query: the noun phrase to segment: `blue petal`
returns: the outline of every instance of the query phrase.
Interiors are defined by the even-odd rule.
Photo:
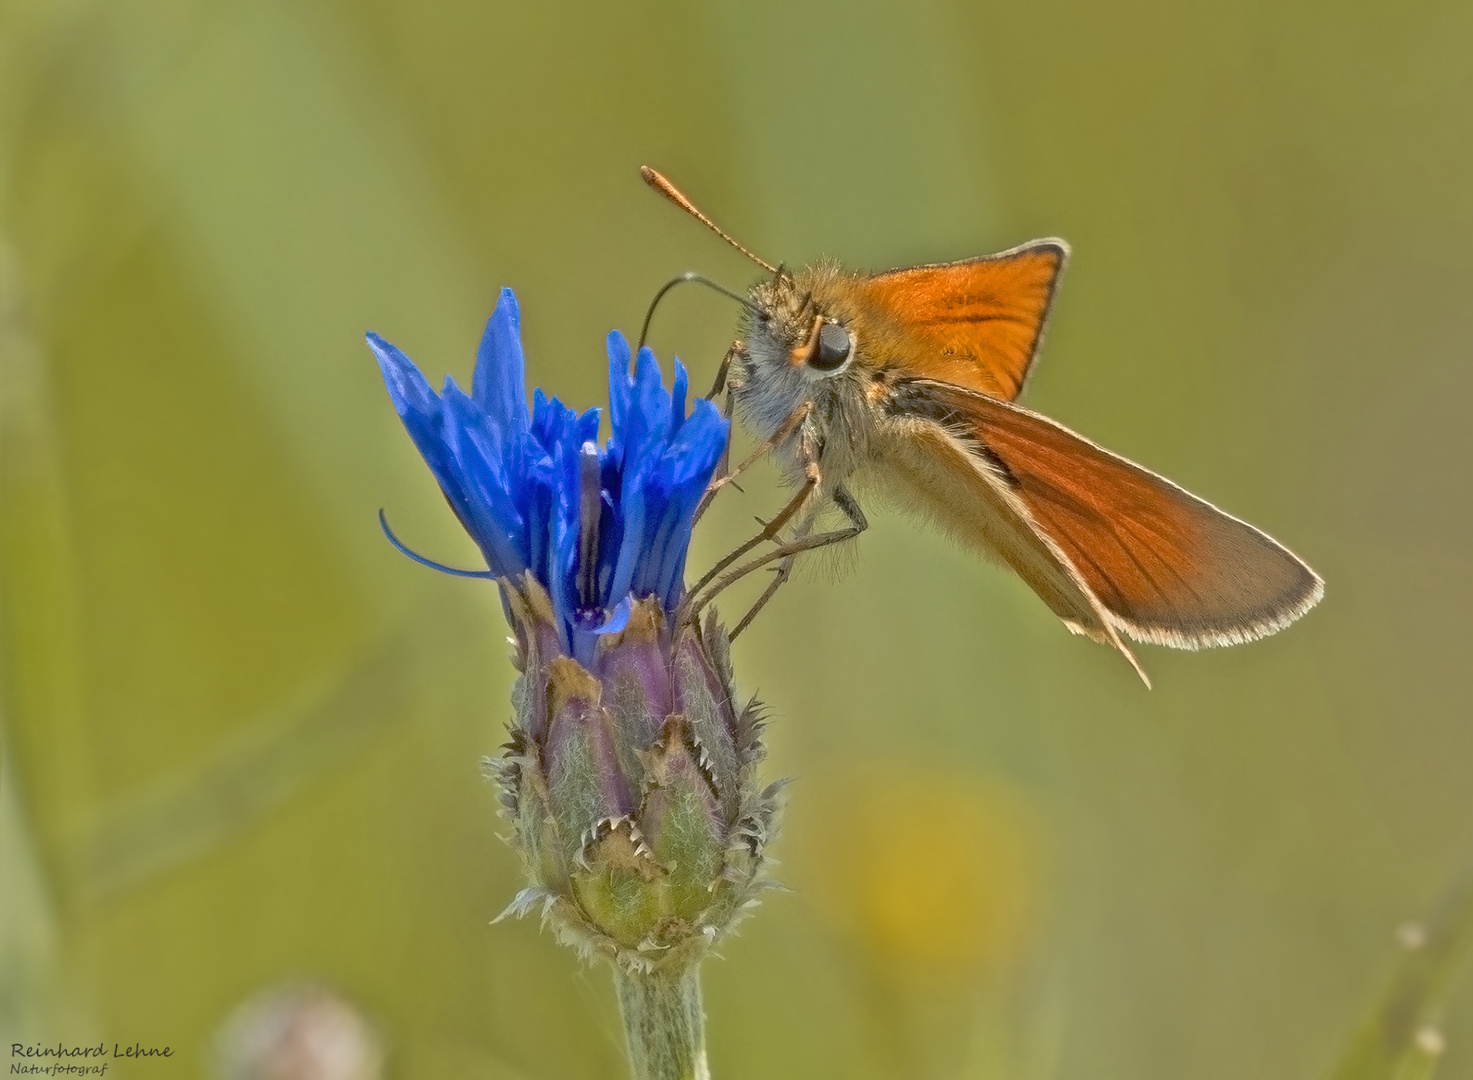
[[[638,413],[644,424],[654,439],[664,440],[670,425],[670,395],[665,391],[658,364],[651,350],[643,348],[637,357],[635,375],[635,390]]]
[[[730,422],[710,400],[702,398],[696,401],[692,413],[672,440],[668,454],[679,472],[692,477],[702,473],[702,487],[707,483],[726,446],[729,435]]]
[[[497,438],[482,410],[451,381],[447,379],[443,394],[447,441],[454,455],[458,484],[453,488],[441,484],[463,523],[485,555],[491,568],[500,575],[517,576],[528,567],[527,541],[522,503],[522,476],[508,474],[505,463],[498,455]]]
[[[556,485],[553,463],[549,457],[540,454],[527,465],[527,495],[525,501],[525,529],[528,545],[528,565],[535,578],[545,586],[549,580],[552,552],[552,530]]]
[[[684,567],[694,515],[726,446],[730,424],[709,400],[698,400],[692,414],[664,454],[666,470],[663,478],[668,487],[667,523],[670,531],[657,546],[658,565],[652,572],[651,591],[660,597],[667,608],[674,608],[683,592]]]
[[[617,633],[621,631],[627,626],[632,608],[632,602],[630,596],[625,596],[613,610],[603,624],[593,632],[599,635]]]
[[[553,458],[558,488],[553,507],[550,550],[549,573],[546,582],[566,645],[582,660],[575,646],[573,630],[580,611],[577,583],[579,504],[580,487],[577,448],[566,438],[555,447]]]
[[[488,320],[478,352],[472,385],[472,397],[492,421],[511,430],[525,432],[529,426],[525,393],[524,357],[519,334],[519,312],[516,299],[511,289],[504,287],[494,312]]]
[[[402,351],[375,333],[369,332],[365,338],[377,357],[388,390],[401,417],[413,414],[433,415],[439,412],[439,400],[418,368]]]
[[[525,441],[525,403],[520,414],[490,416],[448,378],[442,396],[437,396],[414,364],[402,352],[373,333],[367,340],[378,358],[386,385],[411,437],[435,475],[454,512],[481,549],[489,567],[497,574],[517,575],[527,567],[526,541],[521,503],[522,445]],[[522,401],[519,366],[514,398]],[[509,315],[514,322],[514,300]]]
[[[540,389],[534,391],[534,407],[531,424],[531,434],[545,452],[551,453],[554,447],[571,441],[577,418],[571,409],[556,398],[547,399]]]
[[[609,597],[622,597],[631,591],[642,552],[646,514],[646,500],[641,477],[631,477],[626,475],[623,479],[623,490],[618,515],[622,522],[622,531],[609,587]]]
[[[671,439],[676,436],[686,417],[686,401],[688,390],[688,374],[678,358],[672,359],[675,373],[672,395],[670,433]]]
[[[627,425],[632,405],[632,392],[633,383],[630,373],[630,350],[627,342],[617,330],[607,336],[607,349],[609,364],[609,390],[612,433],[609,445],[609,451],[622,457],[623,444],[621,434]]]
[[[594,442],[597,437],[601,414],[601,410],[597,408],[590,408],[576,420],[574,438],[580,448],[585,443]],[[604,455],[601,452],[599,456],[601,462]]]
[[[404,353],[375,334],[369,333],[367,339],[379,362],[386,386],[406,429],[464,524],[466,515],[460,481],[460,470],[453,451],[445,436],[443,405],[418,369]]]
[[[548,590],[565,648],[575,653],[576,626],[579,610],[577,591],[578,534],[580,505],[579,452],[584,440],[578,436],[589,427],[597,432],[597,413],[580,417],[556,398],[548,399],[539,392],[535,397],[531,431],[538,450],[533,478],[538,491],[535,498],[539,520],[534,531],[537,559],[533,572]]]
[[[449,454],[441,433],[442,410],[440,401],[419,370],[404,353],[375,334],[369,333],[367,339],[377,358],[389,393],[397,411],[416,445],[439,479],[445,474],[449,461]]]

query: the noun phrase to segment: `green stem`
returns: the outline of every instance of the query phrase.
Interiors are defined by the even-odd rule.
[[[626,1033],[633,1080],[710,1080],[706,1058],[703,1014],[698,965],[693,964],[679,973],[634,974],[615,967],[615,983]]]

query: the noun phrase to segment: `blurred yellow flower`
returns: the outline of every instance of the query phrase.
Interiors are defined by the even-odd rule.
[[[1042,901],[1042,830],[1021,794],[992,780],[933,766],[859,763],[803,783],[804,795],[791,823],[794,846],[803,848],[791,861],[802,868],[802,891],[821,907],[824,917],[880,964],[923,979],[969,978],[1006,967],[1021,952]]]

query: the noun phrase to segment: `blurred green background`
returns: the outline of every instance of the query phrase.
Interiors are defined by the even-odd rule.
[[[1025,587],[909,522],[880,512],[853,553],[789,586],[735,648],[738,681],[772,703],[770,776],[796,776],[778,854],[786,882],[705,974],[717,1077],[1306,1078],[1324,1076],[1384,988],[1403,921],[1424,915],[1473,859],[1473,659],[1469,408],[1473,403],[1473,8],[1467,4],[875,3],[799,7],[770,0],[562,5],[324,0],[5,0],[0,7],[0,649],[4,747],[0,818],[0,1021],[11,1038],[173,1045],[171,1062],[116,1070],[124,1078],[204,1075],[219,1026],[246,997],[296,979],[332,986],[378,1027],[394,1078],[565,1078],[622,1076],[621,1034],[606,971],[582,969],[531,922],[490,925],[519,882],[477,760],[501,744],[511,673],[493,590],[416,568],[388,548],[373,518],[382,505],[407,541],[433,557],[470,566],[474,556],[392,411],[362,332],[377,329],[438,378],[465,378],[498,287],[517,288],[532,381],[581,406],[604,402],[606,331],[635,332],[654,288],[686,268],[741,286],[753,268],[643,187],[636,166],[657,164],[738,237],[774,262],[830,256],[870,269],[968,256],[1055,234],[1075,247],[1027,403],[1173,478],[1287,542],[1328,580],[1323,606],[1283,635],[1243,648],[1192,655],[1142,647],[1152,692],[1111,652],[1070,636]],[[709,381],[736,319],[731,304],[692,289],[662,307],[652,341]],[[713,562],[781,497],[765,474],[702,523],[690,565]],[[1473,994],[1444,1016],[1442,1076],[1473,1077]]]

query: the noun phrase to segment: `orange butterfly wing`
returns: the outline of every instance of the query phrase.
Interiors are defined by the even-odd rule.
[[[915,402],[907,410],[913,418],[935,422],[956,438],[995,485],[1011,493],[1030,521],[1108,614],[1111,624],[1134,639],[1182,648],[1235,644],[1271,634],[1298,618],[1323,596],[1323,582],[1308,566],[1272,538],[1157,475],[1098,446],[1053,421],[1009,403],[927,379],[908,384]]]
[[[858,288],[870,304],[883,310],[927,344],[925,368],[917,374],[1010,401],[1020,394],[1039,346],[1058,277],[1069,252],[1063,240],[1049,239],[1032,242],[999,254],[949,264],[927,265],[891,271],[861,280]]]

